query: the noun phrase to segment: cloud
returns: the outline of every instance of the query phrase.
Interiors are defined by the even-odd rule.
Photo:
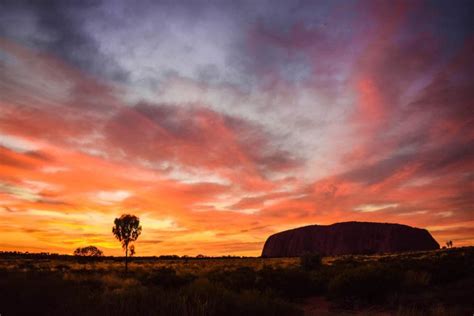
[[[132,193],[124,190],[119,190],[115,191],[99,191],[99,192],[95,194],[95,196],[99,203],[106,204],[115,204],[113,203],[121,202],[128,198],[132,195]]]
[[[141,223],[142,221],[144,225],[146,225],[147,229],[153,230],[154,232],[159,231],[182,231],[187,230],[183,227],[180,227],[176,221],[172,218],[157,219],[147,214],[140,216]]]
[[[69,170],[68,168],[59,166],[46,166],[41,169],[41,172],[48,173],[52,173],[52,174],[61,172],[65,172]]]
[[[0,147],[0,159],[1,165],[5,167],[6,166],[17,168],[27,169],[31,169],[34,168],[35,164],[27,159],[5,148]]]
[[[6,193],[14,198],[26,201],[32,202],[41,200],[42,196],[40,195],[38,190],[28,188],[20,186],[10,184],[6,183],[0,183],[0,192]]]
[[[0,135],[0,146],[5,147],[10,150],[17,152],[17,153],[32,152],[38,148],[33,143],[20,138],[9,135]]]
[[[34,1],[7,1],[4,5],[0,17],[1,32],[0,36],[15,40],[39,50],[53,52],[57,56],[63,58],[68,62],[95,75],[119,81],[126,81],[127,73],[117,65],[115,61],[101,51],[97,42],[85,28],[84,23],[91,14],[97,9],[99,2],[93,1],[85,1],[80,4],[74,3],[66,3],[59,1],[51,1],[41,4]]]
[[[182,165],[187,167],[211,170],[223,177],[230,177],[234,182],[239,180],[232,175],[235,171],[248,175],[249,179],[247,183],[241,183],[245,186],[253,186],[258,182],[265,182],[272,173],[284,172],[298,166],[299,161],[288,152],[277,148],[272,148],[271,137],[259,126],[241,119],[221,114],[198,106],[180,107],[169,105],[153,105],[141,103],[132,108],[125,109],[110,120],[105,128],[105,135],[113,146],[131,158],[138,158],[148,161],[168,161],[173,164]],[[128,125],[129,129],[124,131],[123,127]],[[234,166],[238,166],[238,170],[233,170]]]
[[[382,211],[388,209],[394,208],[398,206],[398,204],[394,203],[390,204],[366,204],[357,206],[354,210],[362,212],[373,212]]]

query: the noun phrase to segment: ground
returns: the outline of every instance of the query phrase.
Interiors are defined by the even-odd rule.
[[[309,254],[304,262],[299,258],[187,258],[171,259],[149,258],[133,258],[129,266],[129,271],[126,275],[122,258],[82,259],[69,256],[57,256],[4,253],[0,254],[0,312],[1,316],[30,314],[41,315],[208,315],[331,315],[471,315],[474,311],[472,296],[474,292],[474,246],[434,251],[386,255],[326,257],[320,263],[318,255]]]

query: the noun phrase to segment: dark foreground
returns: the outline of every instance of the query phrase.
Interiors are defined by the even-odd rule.
[[[0,312],[2,316],[21,315],[252,315],[472,315],[474,311],[474,247],[434,251],[380,256],[348,256],[324,259],[321,265],[316,256],[307,256],[301,261],[297,259],[273,259],[251,258],[236,259],[162,260],[142,259],[132,262],[129,273],[125,276],[120,262],[108,259],[93,261],[79,261],[73,257],[33,259],[22,256],[4,255],[0,258]]]

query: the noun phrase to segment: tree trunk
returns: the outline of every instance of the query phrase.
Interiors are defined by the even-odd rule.
[[[125,265],[125,272],[127,275],[128,271],[128,243],[126,246],[126,250]]]

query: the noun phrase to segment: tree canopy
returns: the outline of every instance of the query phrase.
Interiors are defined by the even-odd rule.
[[[103,252],[101,250],[94,246],[88,246],[86,247],[80,247],[75,250],[74,253],[75,256],[90,257],[98,257],[103,256]]]
[[[124,214],[120,217],[115,219],[114,224],[112,231],[114,235],[121,243],[122,247],[125,251],[125,271],[127,271],[128,264],[128,260],[129,244],[137,240],[137,239],[141,233],[142,228],[138,217],[134,215]],[[131,245],[132,255],[135,254],[135,249],[134,245]]]

